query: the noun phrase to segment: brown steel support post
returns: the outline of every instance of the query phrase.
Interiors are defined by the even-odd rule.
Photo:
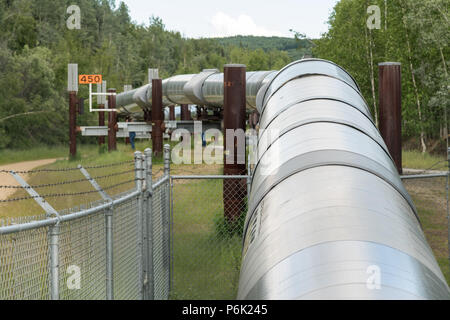
[[[224,65],[224,103],[223,107],[224,111],[224,175],[242,175],[246,173],[245,138],[245,133],[239,140],[237,137],[240,128],[241,134],[245,132],[246,120],[246,69],[245,65],[234,64]],[[244,200],[247,190],[246,183],[246,179],[224,179],[223,186],[224,216],[230,222],[236,221],[243,213],[245,204]],[[232,138],[233,142],[226,142]]]
[[[401,125],[401,64],[396,62],[379,63],[379,130],[387,146],[389,151],[393,158],[399,173],[402,174],[402,148]]]
[[[76,124],[77,102],[77,92],[73,91],[70,91],[69,94],[69,140],[70,158],[74,159],[76,156],[77,151],[76,138]]]
[[[152,108],[151,112],[152,122],[152,149],[155,156],[161,155],[163,150],[163,145],[162,141],[163,135],[162,128],[164,116],[163,112],[162,103],[162,79],[152,79]]]
[[[105,112],[101,111],[103,112],[99,112],[99,126],[105,126]],[[105,138],[104,136],[100,136],[98,139],[98,142],[99,146],[105,144]],[[98,109],[104,109],[104,105],[103,104],[99,104],[101,105],[98,105]]]
[[[108,150],[109,152],[117,150],[116,138],[117,128],[117,118],[116,112],[113,111],[108,113]],[[108,108],[111,109],[115,109],[116,107],[116,96],[114,95],[109,95],[108,98]],[[108,92],[110,93],[114,93],[117,91],[114,89],[109,89]]]
[[[171,105],[173,106],[169,106],[169,119],[170,121],[174,121],[176,120],[175,113],[175,106]]]
[[[182,121],[186,121],[190,120],[189,108],[188,105],[184,104],[182,105],[181,106],[181,119]]]

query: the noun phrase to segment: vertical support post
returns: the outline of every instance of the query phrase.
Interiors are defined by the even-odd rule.
[[[108,150],[109,152],[117,150],[116,137],[117,130],[116,113],[115,111],[108,113]],[[108,108],[111,109],[115,109],[116,107],[116,96],[114,95],[109,95],[108,98]],[[114,93],[117,91],[114,89],[109,89],[108,92],[110,93]]]
[[[112,204],[105,212],[106,239],[106,300],[114,300],[114,283],[113,260],[113,213],[114,209],[113,209]]]
[[[180,117],[182,121],[187,121],[191,120],[189,109],[189,106],[187,104],[183,104],[179,107],[181,107],[181,113]]]
[[[385,62],[379,64],[379,122],[379,126],[380,132],[393,158],[399,173],[402,174],[402,148],[401,125],[401,64],[397,62]]]
[[[60,228],[59,223],[56,224],[49,227],[49,235],[50,257],[50,270],[51,292],[51,300],[59,300],[59,240]]]
[[[169,119],[170,121],[174,121],[176,120],[175,113],[175,107],[176,106],[172,105],[170,106],[169,107]]]
[[[164,117],[163,113],[162,104],[162,79],[152,79],[152,108],[151,112],[152,120],[152,130],[151,134],[152,138],[152,148],[155,156],[161,155],[163,151],[162,139],[163,135],[162,130],[162,126]]]
[[[170,293],[173,288],[173,278],[174,274],[173,269],[174,271],[173,264],[174,258],[173,254],[174,252],[173,248],[174,244],[174,217],[173,190],[173,180],[171,176],[170,178],[170,229],[170,282],[169,291]]]
[[[245,142],[246,110],[246,69],[245,65],[235,64],[229,64],[224,66],[224,160],[224,175],[240,175],[245,174],[246,167],[245,162],[245,151],[246,153]],[[229,221],[236,221],[240,216],[244,207],[244,199],[246,192],[246,182],[241,179],[224,179],[223,186],[224,216]],[[243,146],[239,146],[239,135],[243,135],[242,140]],[[232,138],[234,141],[227,141]]]
[[[77,92],[73,91],[70,91],[69,94],[69,140],[70,158],[73,158],[72,159],[76,157],[77,150],[76,139],[76,127],[77,99]]]
[[[164,188],[161,193],[164,196],[162,204],[164,203],[164,210],[162,210],[163,218],[163,233],[164,255],[164,269],[166,274],[167,286],[167,299],[169,298],[170,288],[170,281],[171,277],[170,270],[170,254],[171,256],[170,247],[170,230],[171,232],[170,223],[170,145],[166,144],[164,147],[164,176],[169,178],[165,186],[161,186],[161,188]]]
[[[154,280],[153,257],[153,217],[152,208],[153,193],[152,170],[152,150],[148,147],[144,152],[144,161],[146,189],[146,208],[145,212],[146,216],[146,253],[147,261],[146,260],[147,269],[146,299],[150,300],[154,300]]]
[[[71,159],[75,158],[77,150],[76,145],[76,119],[77,107],[78,77],[78,64],[68,64],[68,85],[67,89],[69,94],[69,154]]]
[[[141,255],[141,260],[139,265],[140,293],[140,297],[143,301],[145,297],[145,282],[147,270],[146,265],[147,267],[147,253],[144,249],[145,238],[144,238],[147,232],[146,218],[144,214],[143,195],[143,181],[144,177],[143,168],[143,160],[141,151],[136,151],[134,155],[135,155],[135,168],[136,188],[139,193],[137,200],[137,218],[139,222],[138,232],[137,236],[138,242],[137,244],[138,256]]]

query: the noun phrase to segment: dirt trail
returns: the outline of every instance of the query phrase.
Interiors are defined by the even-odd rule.
[[[42,160],[28,161],[9,164],[7,165],[0,165],[0,170],[26,171],[35,169],[35,168],[50,164],[56,161],[58,159],[44,159]],[[0,173],[0,185],[16,186],[20,185],[16,181],[10,174],[6,173]],[[15,189],[8,189],[0,188],[0,200],[5,200],[10,195],[16,191]],[[26,179],[28,178],[27,175],[21,175]]]

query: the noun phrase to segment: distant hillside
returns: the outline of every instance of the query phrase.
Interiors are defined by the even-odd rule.
[[[302,58],[306,54],[311,55],[311,50],[312,44],[307,40],[297,40],[293,38],[279,37],[246,36],[232,36],[234,37],[212,38],[225,46],[235,46],[249,49],[250,50],[263,49],[264,51],[277,50],[286,51],[292,59],[296,60]]]

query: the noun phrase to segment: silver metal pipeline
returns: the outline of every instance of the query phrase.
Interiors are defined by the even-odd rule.
[[[163,80],[163,106],[187,104],[193,104],[208,107],[223,107],[223,83],[224,75],[216,69],[206,69],[198,74],[193,74],[177,75]],[[116,105],[120,113],[129,113],[142,114],[142,110],[150,110],[152,103],[152,87],[150,83],[139,88],[118,94],[116,98]],[[258,71],[256,72],[247,72],[247,109],[256,109],[256,97],[260,88],[275,76],[276,71]]]
[[[243,252],[238,294],[238,299],[450,299],[450,292],[445,279],[425,238],[413,203],[401,181],[389,152],[374,123],[366,103],[354,79],[343,69],[329,61],[309,59],[295,62],[287,66],[263,84],[257,95],[257,107],[261,115],[257,162],[252,181],[248,212],[245,224]]]

